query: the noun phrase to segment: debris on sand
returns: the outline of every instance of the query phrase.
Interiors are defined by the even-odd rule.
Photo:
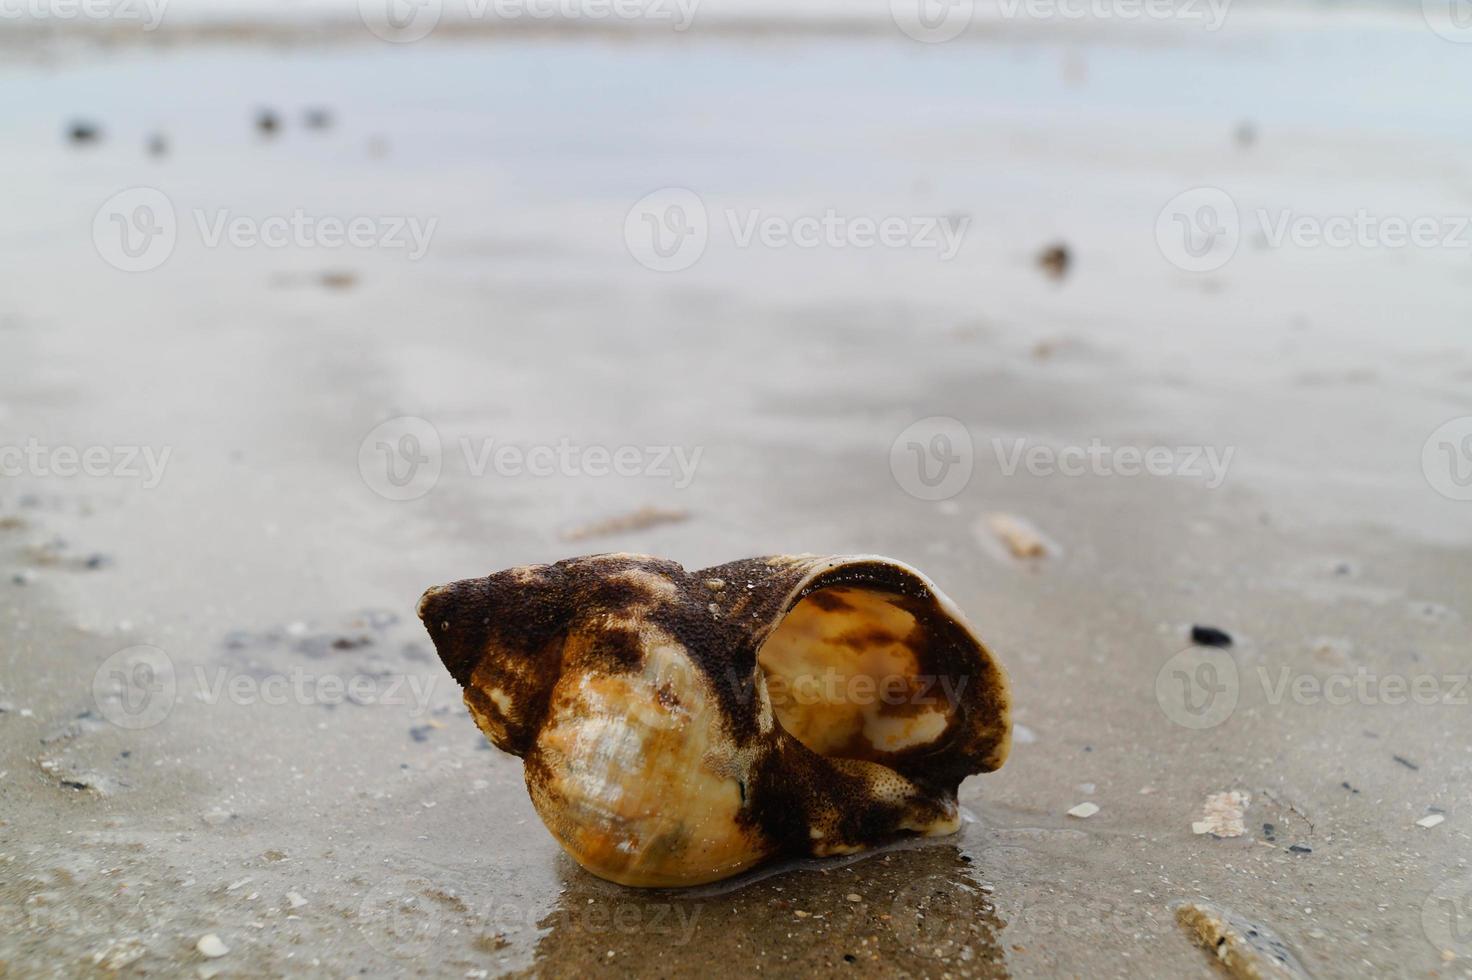
[[[1308,975],[1286,943],[1265,927],[1244,919],[1225,909],[1205,902],[1190,902],[1176,906],[1175,913],[1177,921],[1197,944],[1214,955],[1230,976],[1245,980],[1307,980]]]
[[[1234,790],[1209,795],[1204,803],[1202,820],[1192,823],[1192,832],[1197,835],[1210,834],[1220,838],[1239,837],[1246,833],[1244,818],[1245,812],[1251,801],[1251,795],[1244,791]]]
[[[1392,755],[1393,760],[1403,766],[1413,771],[1418,771],[1420,767],[1418,764],[1399,755]]]
[[[156,158],[166,156],[169,148],[167,138],[162,134],[154,133],[149,139],[147,143],[147,151],[149,155]]]
[[[136,937],[127,937],[114,940],[101,950],[93,954],[91,958],[93,964],[108,972],[119,972],[143,957],[147,952],[147,948],[141,940]]]
[[[985,518],[986,524],[992,533],[1006,545],[1013,557],[1020,559],[1030,559],[1047,557],[1051,550],[1042,534],[1034,525],[1022,518],[1003,513],[993,513]]]
[[[269,136],[274,135],[280,130],[281,124],[279,116],[271,109],[261,109],[257,114],[255,121],[255,127],[259,133]]]
[[[1212,626],[1196,624],[1191,627],[1191,641],[1194,645],[1218,648],[1230,648],[1233,644],[1233,637],[1225,631]]]
[[[1071,253],[1067,245],[1062,243],[1058,243],[1045,248],[1038,256],[1037,263],[1051,279],[1060,280],[1067,276],[1071,263]]]
[[[319,275],[319,284],[324,288],[336,291],[344,291],[355,287],[359,281],[357,274],[350,271],[338,270],[329,270]]]
[[[665,524],[678,523],[688,520],[690,515],[687,511],[662,509],[654,507],[644,507],[633,512],[573,528],[563,532],[560,538],[569,542],[645,529]]]
[[[1234,135],[1235,141],[1239,147],[1248,148],[1254,145],[1257,140],[1257,128],[1251,121],[1242,121],[1236,128]]]
[[[1417,826],[1428,829],[1433,828],[1442,823],[1445,819],[1444,815],[1438,814],[1431,814],[1416,821]]]
[[[1100,809],[1097,805],[1091,802],[1085,802],[1079,804],[1067,811],[1067,815],[1077,818],[1086,819],[1098,813]]]
[[[204,957],[212,959],[222,957],[229,953],[229,948],[216,934],[210,933],[200,937],[196,944],[196,948]]]
[[[82,120],[72,122],[68,129],[68,140],[75,145],[89,145],[99,142],[101,138],[101,128],[93,122]]]
[[[305,110],[303,114],[303,123],[306,128],[319,131],[330,129],[335,121],[331,110],[321,107],[312,107]]]

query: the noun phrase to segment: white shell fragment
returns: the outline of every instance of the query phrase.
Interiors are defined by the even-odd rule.
[[[1100,811],[1100,807],[1090,801],[1079,804],[1067,811],[1068,816],[1084,819],[1091,817]]]
[[[1235,790],[1208,795],[1203,807],[1203,819],[1192,823],[1192,833],[1199,835],[1210,833],[1218,837],[1239,837],[1246,833],[1244,818],[1245,812],[1251,801],[1251,793]]]
[[[1423,828],[1434,828],[1443,822],[1445,818],[1442,814],[1433,814],[1416,821],[1417,825]]]
[[[212,959],[222,957],[229,953],[229,949],[221,939],[214,933],[202,935],[196,944],[196,949],[204,956]]]

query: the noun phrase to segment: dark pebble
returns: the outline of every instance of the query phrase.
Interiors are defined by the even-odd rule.
[[[1052,279],[1063,279],[1067,274],[1071,264],[1071,252],[1067,246],[1060,243],[1046,248],[1038,257],[1038,264]]]
[[[101,137],[101,128],[91,122],[83,121],[76,121],[71,124],[68,131],[68,138],[74,144],[83,145],[97,143]]]
[[[409,728],[409,734],[414,741],[422,743],[429,741],[429,735],[433,730],[433,726],[427,725],[422,725]]]
[[[273,135],[279,131],[281,123],[279,117],[272,110],[262,110],[257,114],[255,124],[257,129],[261,134]]]
[[[1312,853],[1312,849],[1308,846],[1297,844],[1289,846],[1288,850],[1293,853],[1306,854]]]
[[[1233,644],[1233,639],[1229,633],[1215,627],[1200,625],[1193,625],[1191,631],[1191,643],[1201,646],[1220,648],[1230,648]]]
[[[112,562],[110,557],[101,553],[88,556],[84,562],[85,567],[90,570],[97,570],[109,566]]]

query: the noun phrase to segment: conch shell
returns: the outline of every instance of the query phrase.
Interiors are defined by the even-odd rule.
[[[944,835],[960,827],[956,790],[967,775],[1000,768],[1011,745],[1006,675],[951,602],[921,573],[899,562],[875,556],[754,558],[690,573],[673,560],[613,553],[515,569],[427,590],[418,611],[478,726],[498,748],[521,757],[531,801],[554,837],[586,870],[619,884],[648,887],[690,886],[728,877],[772,858],[847,854],[906,835]]]

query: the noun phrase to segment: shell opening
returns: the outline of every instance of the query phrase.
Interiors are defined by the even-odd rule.
[[[778,724],[811,750],[825,757],[883,762],[909,750],[925,751],[936,747],[950,727],[966,678],[929,674],[931,635],[914,612],[913,598],[867,586],[836,585],[810,593],[794,605],[760,649],[758,657]]]

